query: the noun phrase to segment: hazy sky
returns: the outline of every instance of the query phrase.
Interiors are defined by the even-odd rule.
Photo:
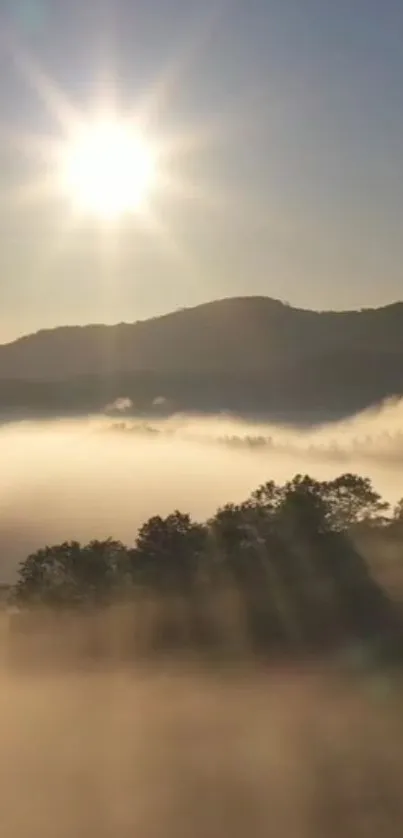
[[[403,3],[397,0],[208,0],[0,0],[2,37],[0,41],[0,341],[45,326],[67,323],[133,320],[217,297],[244,294],[267,294],[308,308],[351,307],[383,304],[403,296]],[[60,135],[60,127],[12,55],[29,54],[76,105],[85,110],[108,79],[114,78],[122,108],[136,110],[145,95],[159,89],[150,129],[157,137],[193,138],[191,143],[178,142],[170,171],[188,185],[174,195],[157,191],[152,205],[165,236],[145,231],[135,218],[122,225],[113,245],[97,225],[78,221],[74,230],[66,230],[67,210],[61,200],[49,199],[22,204],[13,198],[35,177],[45,179],[47,162],[9,137],[11,128],[22,135]]]

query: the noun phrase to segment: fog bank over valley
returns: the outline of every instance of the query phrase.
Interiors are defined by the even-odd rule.
[[[354,472],[371,478],[376,489],[392,504],[403,495],[401,468],[403,461],[403,401],[395,401],[342,422],[304,430],[273,425],[252,425],[224,416],[208,419],[191,416],[177,416],[164,420],[137,421],[122,415],[116,418],[96,416],[86,420],[49,422],[25,422],[5,424],[0,427],[0,455],[2,467],[0,477],[0,581],[13,581],[17,563],[30,552],[44,545],[71,539],[86,540],[111,536],[133,543],[138,526],[153,514],[167,514],[177,508],[203,520],[227,501],[242,501],[260,484],[270,479],[283,483],[298,473],[307,473],[319,479],[332,478],[345,471]]]

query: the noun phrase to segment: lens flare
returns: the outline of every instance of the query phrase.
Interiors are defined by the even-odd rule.
[[[94,123],[81,129],[66,145],[62,152],[61,173],[63,188],[75,207],[99,216],[113,219],[127,213],[138,211],[147,199],[156,179],[156,159],[151,147],[144,138],[127,129],[124,125],[113,121],[94,122]]]

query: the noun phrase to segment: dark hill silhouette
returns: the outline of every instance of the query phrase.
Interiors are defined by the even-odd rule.
[[[177,409],[216,411],[220,409],[280,416],[295,419],[341,415],[361,409],[390,396],[403,395],[403,302],[381,308],[342,312],[320,312],[298,309],[266,297],[245,297],[220,300],[133,324],[74,326],[41,331],[0,347],[0,407],[2,411],[81,412],[100,408],[118,396],[134,396],[138,409],[147,409],[157,395],[167,396]]]

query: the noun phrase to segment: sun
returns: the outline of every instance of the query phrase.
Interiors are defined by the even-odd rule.
[[[66,143],[62,150],[60,168],[62,187],[75,208],[103,219],[117,219],[125,214],[139,212],[146,202],[155,184],[156,176],[156,156],[146,139],[118,121],[108,119],[95,121],[79,129]]]

